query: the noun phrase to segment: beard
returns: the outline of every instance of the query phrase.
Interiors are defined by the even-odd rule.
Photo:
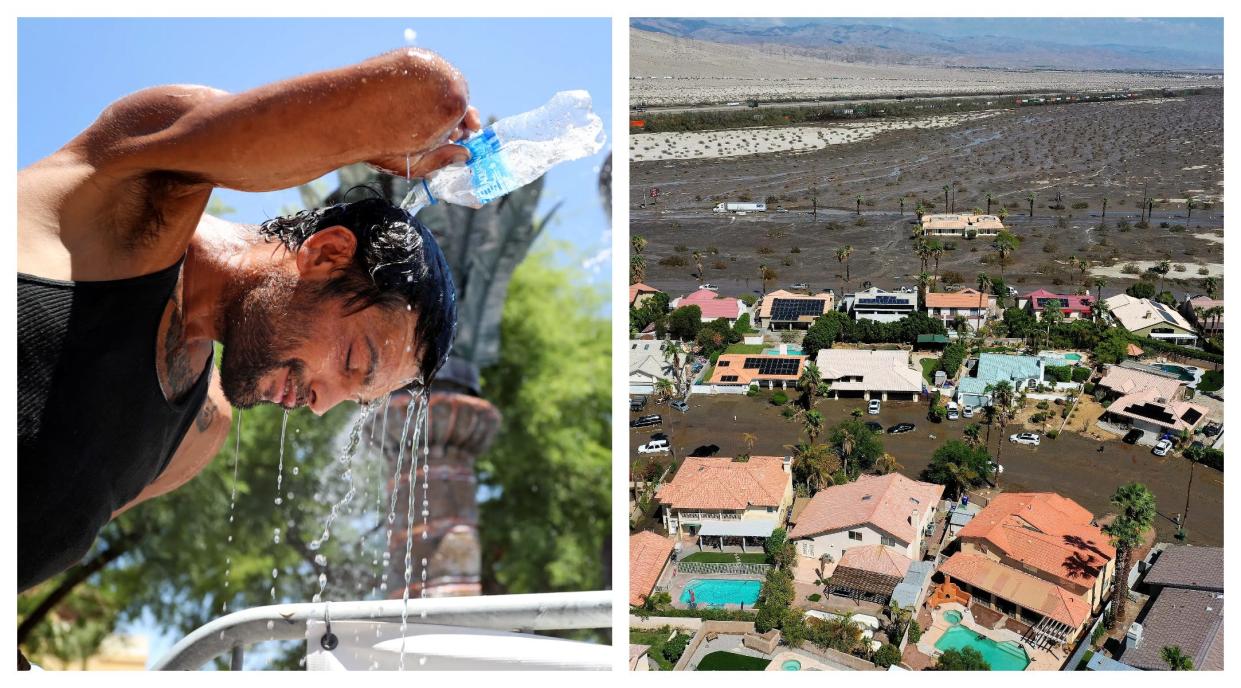
[[[240,409],[248,409],[265,400],[266,390],[258,388],[264,377],[282,367],[288,367],[296,401],[300,406],[305,396],[305,363],[291,354],[309,338],[305,328],[290,325],[308,322],[314,309],[313,301],[297,286],[297,280],[286,275],[268,275],[250,289],[243,288],[230,295],[228,304],[223,310],[223,351],[220,369],[221,388],[229,404]]]

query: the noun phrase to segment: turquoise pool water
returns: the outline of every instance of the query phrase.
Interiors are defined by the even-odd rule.
[[[1082,355],[1077,353],[1067,353],[1062,356],[1064,359],[1076,362],[1082,360]]]
[[[803,349],[793,346],[788,346],[787,351],[783,353],[777,348],[764,349],[762,354],[769,355],[804,355]]]
[[[947,622],[953,625],[959,624],[962,618],[961,612],[955,610],[952,610],[944,612],[943,617]]]
[[[800,661],[796,660],[787,660],[782,663],[781,668],[785,671],[801,671],[801,665]]]
[[[1185,368],[1180,366],[1169,364],[1153,364],[1154,367],[1177,376],[1180,380],[1189,382],[1195,379],[1194,373]]]
[[[693,601],[699,605],[712,606],[720,606],[730,604],[737,604],[752,607],[758,599],[762,582],[758,580],[718,579],[694,579],[687,584],[681,593],[680,601],[688,605],[691,601],[691,591],[693,595]]]
[[[972,648],[980,653],[994,671],[1024,671],[1031,661],[1023,648],[1011,641],[999,643],[962,626],[952,625],[934,645],[940,650]]]

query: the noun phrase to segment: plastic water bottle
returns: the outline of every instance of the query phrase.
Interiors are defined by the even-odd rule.
[[[476,208],[534,181],[556,164],[581,158],[599,152],[606,140],[601,119],[592,111],[590,94],[583,90],[558,92],[544,105],[534,110],[500,120],[459,144],[469,151],[470,159],[463,165],[452,165],[438,170],[414,186],[400,205],[414,215],[423,207],[440,201]]]

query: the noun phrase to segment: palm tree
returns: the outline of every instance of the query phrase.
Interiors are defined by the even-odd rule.
[[[1171,264],[1169,260],[1165,259],[1160,261],[1154,266],[1150,268],[1150,271],[1159,275],[1160,281],[1160,285],[1157,297],[1164,292],[1164,281],[1166,276],[1171,269]]]
[[[856,204],[856,213],[860,216],[860,207],[863,200],[860,195],[855,198]]]
[[[950,186],[946,184],[941,188],[943,188],[945,201],[944,202],[944,212],[950,212],[949,205],[949,196]]]
[[[979,477],[975,471],[967,466],[950,462],[944,464],[944,468],[949,487],[955,495],[958,501],[963,493],[977,481]]]
[[[837,261],[845,265],[846,273],[846,285],[850,281],[850,277],[848,261],[854,249],[850,244],[837,249],[836,254]]]
[[[959,336],[964,337],[968,331],[969,327],[969,321],[962,315],[958,314],[953,317],[952,328]]]
[[[966,426],[963,433],[967,444],[971,447],[976,447],[981,440],[981,425],[978,423],[971,423]]]
[[[742,433],[741,438],[744,444],[746,445],[747,455],[751,454],[753,452],[753,448],[757,441],[757,436],[751,433],[745,432],[747,433]]]
[[[987,207],[986,212],[988,215],[991,214],[991,209],[993,201],[993,195],[991,192],[987,192],[986,195]]]
[[[658,399],[662,400],[670,398],[675,394],[675,388],[673,382],[666,378],[658,378],[655,383],[654,390]]]
[[[1216,293],[1219,285],[1217,278],[1210,276],[1204,278],[1201,283],[1204,290],[1209,298],[1214,299]]]
[[[877,458],[873,468],[880,475],[885,475],[893,472],[897,472],[903,469],[903,465],[899,463],[893,455],[885,452],[881,456]]]
[[[804,414],[804,428],[811,444],[813,444],[821,432],[823,427],[823,415],[817,410],[811,409]]]
[[[684,389],[684,369],[681,363],[681,348],[679,344],[671,339],[666,339],[661,346],[661,352],[666,359],[671,359],[672,366],[672,373],[676,382],[676,393],[679,399],[681,397]]]
[[[820,373],[815,363],[807,363],[804,367],[800,376],[797,382],[797,388],[802,392],[806,411],[811,411],[814,405],[815,397],[819,391],[822,381]]]
[[[931,275],[924,271],[918,274],[917,281],[919,292],[919,297],[923,304],[925,303],[927,291],[932,280]]]
[[[1198,206],[1194,198],[1189,198],[1186,202],[1186,206],[1187,214],[1186,219],[1189,220],[1192,214],[1192,210]]]
[[[1007,231],[1000,231],[992,242],[992,247],[998,255],[1001,274],[1001,280],[1004,280],[1004,266],[1008,256],[1014,251],[1017,245],[1016,237]]]
[[[997,215],[1002,224],[1005,221],[1008,215],[1008,209],[1002,206],[998,211]]]
[[[1164,646],[1161,650],[1161,658],[1169,667],[1171,671],[1190,671],[1194,669],[1192,658],[1185,654],[1179,646]]]
[[[1032,218],[1033,216],[1034,205],[1036,198],[1036,194],[1032,192],[1027,196],[1027,200],[1029,205],[1029,217]]]
[[[646,239],[639,235],[636,235],[631,238],[631,246],[633,250],[633,256],[630,263],[630,283],[632,284],[644,281],[646,261],[643,252],[648,243]]]
[[[1111,498],[1111,504],[1119,510],[1115,519],[1103,528],[1116,550],[1115,576],[1112,601],[1112,626],[1125,619],[1125,605],[1128,595],[1128,579],[1133,551],[1143,544],[1146,531],[1152,527],[1157,513],[1155,498],[1145,486],[1139,483],[1129,483],[1118,488]]]
[[[978,290],[984,294],[989,294],[993,283],[991,278],[985,273],[978,273],[977,278],[977,282]]]
[[[842,428],[836,446],[836,450],[843,464],[847,476],[848,473],[848,466],[847,462],[854,449],[855,441],[852,431],[847,428]],[[860,411],[854,409],[859,415],[854,417],[860,417]]]
[[[700,251],[694,251],[692,254],[692,258],[696,264],[697,274],[700,284],[705,281],[705,277],[703,273],[702,262],[702,257]]]
[[[990,393],[993,412],[993,420],[1000,426],[1001,434],[999,446],[997,452],[997,464],[1001,455],[1007,425],[1011,419],[1012,406],[1014,399],[1014,392],[1011,382],[1002,380],[993,385],[989,385],[983,390]]]
[[[934,274],[934,279],[937,285],[938,283],[938,272],[940,259],[945,251],[943,245],[939,240],[933,239],[928,243],[928,247],[930,255],[935,261]]]
[[[917,204],[915,208],[915,212],[919,226],[922,222],[922,219],[926,212],[926,208],[921,199]]]
[[[777,276],[774,270],[772,270],[765,265],[760,265],[759,267],[760,277],[762,284],[763,297],[765,297],[766,286],[767,282],[774,280]]]
[[[1103,302],[1103,289],[1107,286],[1108,282],[1106,278],[1102,276],[1095,276],[1090,280],[1096,291],[1095,302]]]
[[[1105,196],[1102,200],[1102,219],[1106,219],[1106,213],[1108,199]]]
[[[919,257],[921,265],[921,271],[924,272],[927,270],[928,264],[931,258],[931,252],[928,241],[924,238],[919,238],[915,243],[914,253]]]

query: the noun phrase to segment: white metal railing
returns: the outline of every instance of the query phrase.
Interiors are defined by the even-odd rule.
[[[742,520],[742,515],[737,513],[719,512],[683,512],[678,512],[677,516],[681,522],[692,521],[716,520],[723,521],[738,521]]]
[[[279,640],[305,640],[308,620],[400,622],[404,616],[409,623],[524,632],[611,627],[612,593],[608,591],[418,599],[404,603],[401,599],[273,605],[238,611],[210,622],[187,635],[153,666],[153,670],[196,670],[219,655],[232,652],[231,668],[240,669],[245,648],[260,642]]]

